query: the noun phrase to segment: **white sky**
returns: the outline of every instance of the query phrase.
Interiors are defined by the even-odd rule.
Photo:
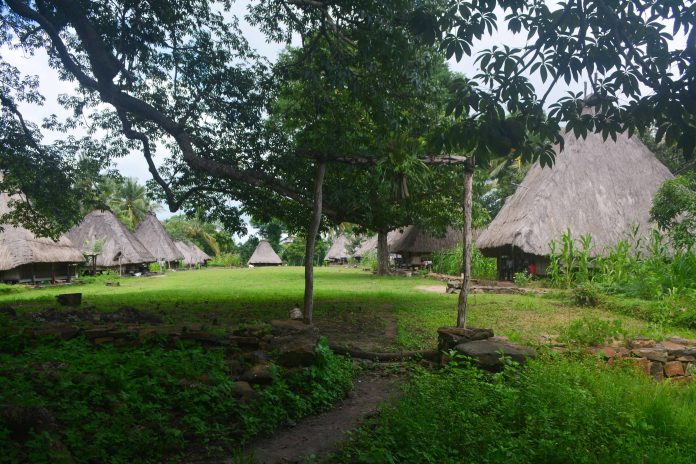
[[[65,111],[57,101],[58,95],[74,93],[73,83],[60,80],[56,71],[49,67],[46,55],[42,51],[33,56],[26,56],[20,51],[0,47],[0,52],[6,61],[20,69],[23,74],[40,76],[40,92],[46,99],[44,105],[20,105],[25,117],[35,123],[40,124],[42,119],[52,114],[65,115]],[[477,72],[474,63],[476,52],[490,47],[494,45],[523,46],[526,35],[513,35],[504,26],[491,37],[485,37],[477,46],[472,57],[466,57],[460,62],[450,61],[450,68],[466,75],[472,76]],[[240,18],[240,26],[246,38],[252,46],[271,61],[275,60],[285,44],[268,43],[263,33],[251,26],[243,19],[248,2],[242,1],[233,5],[232,13]],[[150,179],[145,160],[140,153],[134,153],[117,161],[116,166],[122,175],[136,178],[142,183]],[[562,81],[551,93],[549,98],[551,102],[560,97],[569,90]],[[543,93],[546,88],[536,76],[531,80],[538,92]],[[166,207],[157,212],[161,220],[172,215]],[[582,90],[582,83],[572,83],[572,91]],[[47,139],[60,136],[60,134],[47,134]]]

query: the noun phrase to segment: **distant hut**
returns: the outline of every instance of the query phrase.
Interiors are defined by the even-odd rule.
[[[352,256],[348,249],[350,242],[349,238],[344,234],[337,236],[328,251],[324,259],[326,261],[331,265],[335,265],[346,264]]]
[[[190,267],[197,266],[204,266],[212,258],[201,250],[198,246],[191,242],[187,241],[175,241],[174,244],[184,256],[182,260],[183,265]]]
[[[261,240],[247,263],[250,265],[257,266],[278,266],[282,265],[282,260],[273,249],[269,242],[265,240]]]
[[[604,141],[599,134],[589,133],[585,139],[579,139],[569,132],[564,135],[565,145],[562,153],[556,148],[556,160],[553,168],[542,168],[538,162],[534,164],[514,194],[507,199],[502,209],[477,240],[478,249],[486,256],[498,258],[499,278],[511,278],[514,273],[525,270],[533,263],[537,274],[545,274],[549,263],[550,241],[559,239],[569,228],[575,238],[585,234],[591,234],[594,254],[599,254],[626,237],[628,232],[637,225],[644,235],[650,230],[649,213],[654,195],[663,182],[672,177],[669,171],[638,138],[619,134],[615,142],[610,138]]]
[[[75,275],[76,265],[85,261],[83,254],[72,243],[66,236],[60,236],[57,241],[47,238],[40,238],[25,228],[4,224],[0,233],[0,281],[17,283],[25,282],[49,281],[54,282],[60,280],[70,281]],[[11,197],[5,193],[0,193],[0,216],[9,213],[11,208],[9,204]]]
[[[96,270],[112,269],[118,272],[129,273],[145,272],[148,268],[148,264],[157,261],[139,241],[118,219],[110,210],[103,211],[95,210],[87,215],[81,223],[71,229],[67,235],[76,246],[81,247],[83,252],[89,259]],[[96,242],[101,242],[101,250],[97,252],[91,249]]]
[[[154,213],[150,212],[140,222],[136,228],[134,235],[147,250],[153,256],[160,262],[166,262],[168,267],[176,267],[178,261],[184,259],[184,255],[175,244],[160,221],[159,221]]]
[[[390,247],[390,251],[401,256],[401,264],[407,266],[421,266],[432,260],[432,253],[440,251],[451,250],[462,242],[462,230],[448,227],[443,236],[438,236],[425,230],[421,227],[416,225],[412,225],[404,228],[400,234],[395,237]]]
[[[375,234],[364,239],[354,252],[353,256],[358,262],[366,255],[377,251],[378,236]],[[390,252],[390,260],[394,260],[397,256],[391,253],[394,242],[401,236],[402,232],[399,230],[392,230],[387,235],[387,241]]]

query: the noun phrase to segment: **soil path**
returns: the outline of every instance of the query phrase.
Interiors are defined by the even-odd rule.
[[[398,394],[400,377],[383,377],[378,373],[370,373],[355,380],[355,388],[348,397],[328,412],[302,420],[294,427],[278,431],[271,437],[256,444],[250,454],[254,462],[266,464],[306,462],[305,458],[312,457],[319,463],[337,449],[337,445],[344,437],[346,433],[357,428],[364,419],[374,413],[380,403]]]
[[[415,287],[415,289],[428,292],[444,294],[446,293],[446,286],[444,286],[440,284],[441,285],[420,285]]]

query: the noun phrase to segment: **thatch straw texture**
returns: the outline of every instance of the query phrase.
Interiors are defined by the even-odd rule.
[[[247,264],[256,265],[282,265],[282,260],[276,253],[273,249],[269,242],[265,240],[261,240],[257,246],[254,252],[250,258]]]
[[[174,243],[184,257],[183,258],[183,264],[189,266],[203,264],[207,261],[211,259],[211,257],[201,250],[198,246],[191,242],[185,241],[175,241]]]
[[[75,245],[83,248],[84,253],[88,253],[94,241],[104,239],[103,249],[96,259],[96,266],[106,268],[122,265],[151,263],[157,261],[138,240],[116,217],[111,211],[101,211],[95,210],[87,215],[82,222],[68,232],[68,236]]]
[[[514,194],[507,199],[503,208],[478,239],[477,246],[485,255],[494,256],[514,246],[526,253],[543,256],[550,254],[549,241],[559,239],[569,228],[575,237],[585,234],[592,234],[594,254],[599,254],[626,237],[632,226],[638,225],[643,233],[650,231],[649,212],[653,198],[660,185],[673,176],[637,138],[619,134],[615,143],[610,137],[605,142],[599,134],[588,134],[586,139],[578,139],[571,133],[565,133],[565,149],[560,153],[556,147],[557,158],[553,168],[543,168],[536,162]]]
[[[163,260],[167,262],[173,262],[184,259],[184,255],[172,240],[162,224],[157,218],[154,213],[149,212],[136,228],[134,235],[149,252],[150,254],[159,260]]]
[[[390,246],[390,251],[399,254],[428,254],[437,251],[449,250],[454,248],[462,242],[462,230],[448,227],[444,236],[440,237],[415,225],[405,227],[402,233],[398,236]]]
[[[340,234],[342,235],[337,236],[328,251],[325,257],[325,261],[339,261],[346,260],[352,256],[347,249],[350,242],[348,238],[345,234]]]
[[[366,238],[359,247],[355,250],[354,257],[361,258],[368,253],[373,252],[377,250],[377,244],[378,238],[376,234]],[[390,252],[392,251],[392,247],[395,241],[399,239],[402,235],[402,231],[398,230],[393,230],[388,233],[387,238],[388,247]]]
[[[10,270],[26,264],[37,263],[82,263],[85,259],[83,255],[66,236],[61,236],[57,242],[49,238],[39,238],[25,228],[8,225],[3,225],[3,230],[0,234],[0,271]],[[0,193],[0,215],[7,214],[10,210],[9,202],[11,198],[5,193]]]

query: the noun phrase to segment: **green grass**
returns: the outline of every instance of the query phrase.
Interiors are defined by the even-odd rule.
[[[94,306],[100,310],[109,311],[126,305],[158,313],[166,323],[179,324],[196,322],[234,325],[238,323],[287,317],[287,311],[303,299],[303,269],[298,267],[245,269],[209,269],[197,271],[171,272],[161,277],[120,279],[120,286],[106,286],[103,279],[84,285],[64,286],[0,295],[0,305],[11,304],[19,313],[57,307],[55,295],[68,292],[83,292],[83,306]],[[436,328],[454,324],[457,296],[422,290],[424,286],[445,285],[425,278],[379,277],[360,270],[331,267],[315,268],[316,322],[332,342],[352,343],[367,348],[395,349],[430,348],[434,346]],[[677,335],[696,338],[696,332],[681,328],[657,327],[639,318],[643,306],[654,303],[613,298],[612,303],[596,308],[575,306],[564,292],[553,292],[547,296],[474,294],[470,298],[469,325],[493,328],[497,334],[522,342],[536,342],[542,334],[558,334],[573,321],[585,316],[606,319],[620,318],[628,335],[642,334],[654,336]]]
[[[696,388],[657,383],[628,367],[610,366],[596,359],[587,358],[576,360],[565,357],[554,357],[531,362],[523,368],[513,368],[502,374],[489,376],[474,368],[464,366],[450,367],[436,373],[421,371],[406,388],[400,400],[382,409],[381,413],[356,432],[336,459],[344,463],[518,463],[693,463],[696,459]]]

